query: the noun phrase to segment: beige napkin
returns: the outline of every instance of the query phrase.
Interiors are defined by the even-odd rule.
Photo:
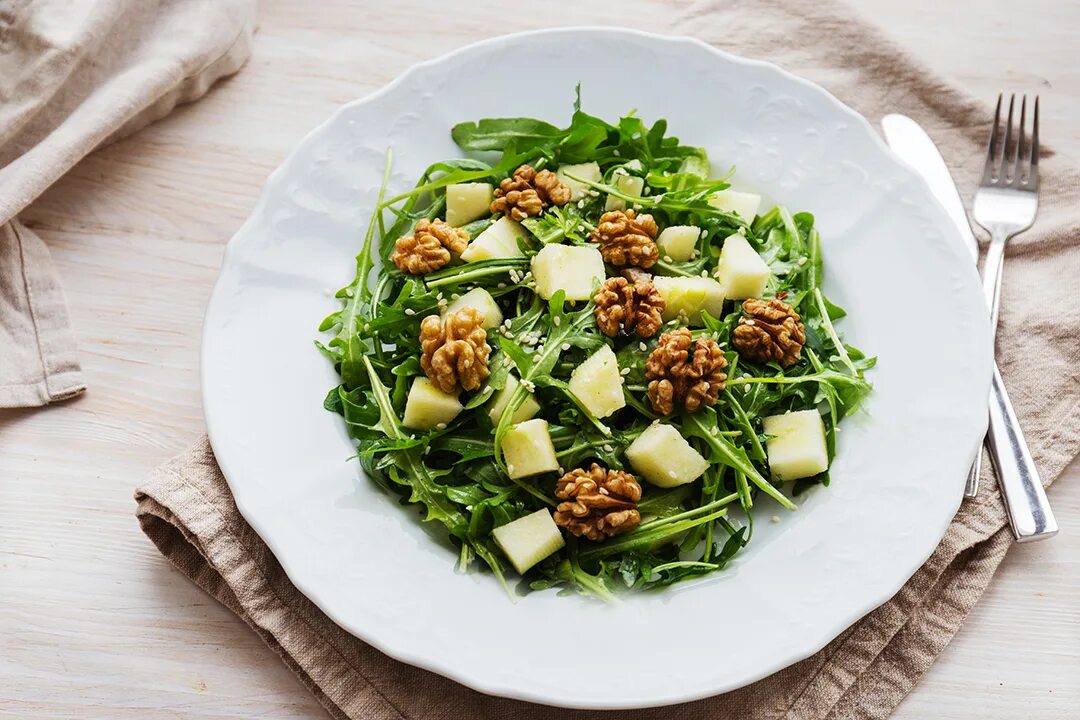
[[[168,114],[176,105],[200,98],[215,81],[237,71],[248,57],[254,24],[255,0],[155,0],[100,0],[78,3],[67,0],[11,0],[0,5],[0,408],[35,406],[77,395],[85,388],[60,284],[44,243],[15,216],[87,154],[103,144],[121,138]]]
[[[136,495],[138,519],[147,535],[178,568],[248,623],[297,675],[335,718],[447,720],[512,717],[527,720],[604,717],[663,718],[885,718],[914,685],[950,640],[991,579],[1012,541],[995,484],[987,478],[979,499],[965,503],[938,549],[894,598],[852,626],[819,653],[747,688],[708,700],[663,709],[621,713],[571,712],[481,695],[438,676],[394,661],[339,629],[294,588],[264,544],[238,512],[206,440],[153,473]],[[988,128],[989,110],[953,90],[869,28],[853,20],[850,11],[827,3],[775,2],[745,6],[726,2],[711,6],[701,2],[660,30],[689,33],[739,54],[772,60],[820,83],[874,121],[886,112],[902,110],[923,123],[941,146],[962,188],[973,188]],[[1034,229],[1014,241],[1007,262],[999,359],[1044,479],[1056,478],[1080,447],[1080,383],[1077,378],[1080,326],[1075,279],[1080,276],[1078,174],[1046,151],[1039,220]],[[925,322],[950,322],[948,308]],[[918,338],[912,338],[912,357],[918,356]],[[1053,129],[1044,128],[1044,139],[1053,140]],[[960,476],[941,481],[962,483]]]

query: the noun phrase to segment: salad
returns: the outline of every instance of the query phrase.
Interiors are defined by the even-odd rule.
[[[452,138],[470,157],[436,161],[408,191],[389,195],[390,152],[375,211],[366,229],[353,282],[336,293],[342,305],[319,326],[331,339],[316,343],[341,376],[323,404],[343,417],[367,476],[421,511],[423,520],[441,525],[458,553],[458,568],[489,570],[510,594],[555,587],[609,600],[621,591],[657,588],[719,571],[751,540],[755,513],[797,509],[794,499],[811,486],[828,484],[838,425],[872,389],[863,375],[875,361],[842,340],[835,324],[845,313],[822,294],[822,242],[811,213],[762,208],[760,196],[731,189],[732,171],[715,178],[706,151],[669,136],[664,119],[648,125],[633,112],[611,123],[580,110],[580,93],[565,129],[533,118],[484,119],[452,127]]]

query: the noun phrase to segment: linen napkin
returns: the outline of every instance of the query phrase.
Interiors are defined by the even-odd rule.
[[[996,484],[986,476],[979,499],[965,502],[936,551],[894,597],[849,628],[817,654],[748,687],[715,698],[659,709],[617,713],[568,711],[482,695],[439,676],[396,662],[340,629],[293,586],[263,542],[239,514],[206,439],[153,473],[136,493],[138,519],[146,534],[178,569],[243,619],[285,662],[334,717],[371,720],[516,718],[530,720],[629,717],[645,719],[883,718],[889,715],[949,642],[991,580],[1012,541]],[[853,19],[849,10],[829,2],[807,3],[787,0],[764,3],[696,3],[655,30],[694,35],[725,50],[774,62],[818,82],[872,120],[898,109],[919,120],[938,141],[961,187],[975,187],[991,111],[954,90],[870,28]],[[1080,448],[1080,308],[1075,301],[1076,283],[1058,279],[1080,277],[1078,174],[1047,149],[1043,156],[1039,219],[1032,230],[1013,241],[1008,258],[998,359],[1045,481],[1054,480]],[[950,322],[947,307],[925,322]],[[1043,128],[1043,138],[1053,138],[1052,129]],[[963,476],[941,481],[963,483]]]
[[[15,216],[93,149],[125,136],[168,114],[176,105],[200,98],[216,80],[236,72],[248,57],[254,24],[255,0],[213,0],[208,2],[119,0],[72,3],[67,0],[14,0],[0,4],[0,408],[37,406],[71,397],[85,390],[62,289],[47,248],[38,236],[17,220]]]

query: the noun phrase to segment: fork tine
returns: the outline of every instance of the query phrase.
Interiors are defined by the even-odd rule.
[[[999,169],[997,174],[999,179],[1003,181],[1007,181],[1012,179],[1012,171],[1009,160],[1010,160],[1009,153],[1013,137],[1013,115],[1015,98],[1015,94],[1011,94],[1010,99],[1006,124],[1006,128],[1005,137],[1001,148]]]
[[[1022,98],[1019,121],[1019,133],[1015,149],[1011,163],[1014,168],[1012,175],[1012,181],[1018,183],[1027,175],[1028,165],[1028,156],[1022,154],[1025,141],[1026,101],[1026,93]]]
[[[999,137],[999,131],[1002,100],[1002,94],[999,93],[995,111],[991,135],[988,144],[986,161],[984,167],[984,171],[981,184],[986,185],[992,184],[996,165],[995,160],[995,150]]]
[[[1035,97],[1033,115],[1033,125],[1031,139],[1031,143],[1030,162],[1027,183],[1037,190],[1038,186],[1038,170],[1039,148],[1038,133],[1039,135],[1039,98],[1037,94]]]

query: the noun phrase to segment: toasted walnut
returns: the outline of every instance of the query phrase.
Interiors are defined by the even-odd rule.
[[[598,328],[606,335],[614,338],[622,329],[627,333],[635,332],[641,338],[652,338],[662,325],[661,315],[665,307],[665,301],[651,281],[651,276],[636,270],[635,274],[622,277],[609,278],[602,284],[594,298],[595,304],[595,317]]]
[[[714,405],[728,378],[725,372],[727,362],[721,349],[713,339],[703,337],[694,342],[689,329],[681,328],[661,336],[657,346],[646,360],[646,377],[649,381],[647,392],[651,405],[656,412],[667,414],[673,412],[676,403],[681,403],[688,412],[695,412],[703,405]]]
[[[743,359],[759,362],[775,362],[787,368],[800,360],[801,350],[805,342],[805,330],[799,316],[792,307],[778,299],[746,299],[742,306],[744,315],[732,332],[732,343]]]
[[[596,229],[590,235],[591,241],[599,244],[601,254],[606,262],[616,266],[634,266],[648,268],[654,265],[660,254],[655,239],[659,230],[652,216],[647,214],[638,216],[633,209],[609,211],[603,214]]]
[[[571,189],[561,182],[555,174],[548,170],[537,171],[528,164],[519,167],[510,178],[504,179],[495,190],[490,209],[493,213],[502,213],[516,221],[541,214],[550,205],[562,206],[569,202],[571,195]]]
[[[459,254],[467,248],[469,233],[459,228],[455,228],[438,219],[433,221],[420,220],[414,228],[412,235],[399,238],[391,255],[392,262],[403,272],[415,275],[424,274],[440,268],[449,263],[451,259],[451,252]]]
[[[633,475],[623,471],[604,468],[594,462],[589,470],[574,469],[558,480],[555,493],[557,497],[567,501],[559,504],[554,513],[554,522],[576,536],[599,542],[609,537],[630,531],[640,524],[640,514],[636,507],[642,493],[641,486]]]
[[[466,390],[476,390],[489,375],[488,362],[491,349],[486,340],[486,331],[482,326],[482,315],[474,308],[468,307],[459,311],[447,314],[444,318],[434,315],[426,317],[421,324],[420,339],[422,351],[421,366],[428,378],[445,393],[455,392],[460,387]]]

